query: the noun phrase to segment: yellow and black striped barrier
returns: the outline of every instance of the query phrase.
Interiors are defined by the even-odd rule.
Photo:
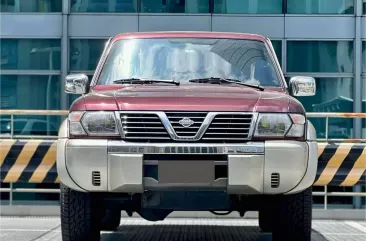
[[[345,142],[341,143],[318,143],[318,164],[317,175],[314,186],[353,186],[357,184],[366,185],[366,143],[350,143]]]
[[[56,141],[52,140],[0,140],[0,148],[1,182],[8,183],[24,182],[33,183],[59,183],[56,167]]]
[[[59,183],[56,166],[56,140],[0,140],[0,150],[1,182],[8,183],[24,182],[33,183]],[[314,186],[353,186],[357,184],[366,185],[366,143],[350,143],[344,142],[342,143],[318,143],[319,150],[318,153],[318,166],[317,175]]]

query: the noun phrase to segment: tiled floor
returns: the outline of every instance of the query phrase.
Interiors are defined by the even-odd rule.
[[[150,222],[137,218],[122,218],[121,225],[116,232],[102,232],[102,241],[148,241],[152,240],[157,241],[193,241],[198,240],[206,241],[210,240],[219,241],[223,240],[228,241],[266,241],[272,240],[271,233],[261,233],[258,227],[258,221],[254,219],[195,219],[169,218],[161,222]],[[26,218],[8,217],[0,217],[0,241],[61,241],[60,221],[58,217],[47,218],[39,217]],[[358,221],[336,221],[314,220],[312,241],[366,241],[366,222]]]

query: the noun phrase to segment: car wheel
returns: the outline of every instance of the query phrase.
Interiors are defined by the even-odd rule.
[[[311,241],[312,215],[312,189],[311,187],[299,193],[290,195],[284,195],[278,199],[276,215],[274,216],[276,221],[273,230],[273,240],[279,241],[286,240],[307,241]]]
[[[103,218],[102,217],[101,226],[101,230],[108,231],[113,231],[117,229],[119,227],[121,218],[121,210],[117,210],[107,209]]]
[[[61,194],[61,223],[62,241],[95,241],[100,240],[100,221],[101,219],[100,210],[97,205],[98,199],[90,193],[79,192],[71,189],[64,185],[65,184],[60,184]]]

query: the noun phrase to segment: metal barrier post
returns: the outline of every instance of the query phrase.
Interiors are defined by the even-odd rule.
[[[329,118],[327,115],[326,119],[326,123],[325,136],[327,142],[328,140],[328,132],[329,122]]]
[[[324,210],[327,210],[327,204],[328,206],[327,201],[328,201],[327,194],[327,186],[324,186]]]
[[[13,202],[13,183],[10,183],[9,186],[10,186],[9,199],[9,205],[12,206]]]
[[[15,115],[11,114],[11,122],[10,125],[11,123],[10,129],[10,133],[12,139],[14,135],[14,116]]]

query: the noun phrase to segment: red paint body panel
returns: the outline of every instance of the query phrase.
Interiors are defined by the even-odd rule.
[[[98,86],[94,88],[92,92],[84,97],[84,101],[80,100],[74,104],[72,110],[76,110],[76,107],[80,107],[85,103],[85,110],[127,110],[131,111],[136,110],[187,111],[235,111],[250,112],[254,111],[263,112],[280,112],[284,113],[291,112],[303,112],[302,105],[294,101],[291,97],[280,88],[276,89],[267,89],[264,91],[257,90],[249,87],[230,85],[231,86],[219,85],[221,86],[202,84],[182,84],[181,86],[167,85],[114,85],[114,89],[110,86]]]
[[[147,111],[151,110],[170,111],[218,111],[267,112],[278,112],[285,113],[290,112],[305,113],[303,106],[297,100],[290,96],[285,88],[267,88],[263,91],[248,87],[236,85],[223,85],[195,84],[191,83],[178,86],[162,84],[138,85],[110,85],[106,86],[96,85],[92,84],[90,93],[75,101],[70,110],[125,110],[134,111],[143,110]],[[261,41],[269,43],[268,39],[260,35],[239,33],[197,32],[141,32],[137,33],[126,33],[115,36],[112,40],[112,43],[121,39],[142,38],[215,38],[240,39],[249,39]],[[102,66],[98,66],[96,73],[97,74]]]
[[[172,32],[166,31],[167,32],[161,31],[162,32],[145,32],[125,33],[116,35],[112,40],[112,42],[117,41],[121,39],[147,38],[213,38],[236,39],[245,39],[256,40],[266,42],[268,39],[260,35],[244,33],[217,32],[192,31],[170,31]]]

